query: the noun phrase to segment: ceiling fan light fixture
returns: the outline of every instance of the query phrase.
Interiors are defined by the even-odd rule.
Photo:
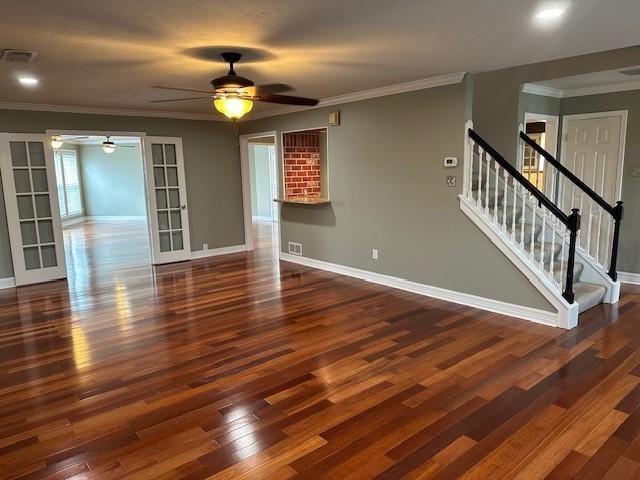
[[[225,97],[214,98],[214,105],[216,109],[230,119],[235,121],[243,117],[247,113],[251,111],[253,107],[253,101],[243,98],[232,96],[223,96]]]
[[[64,142],[63,141],[61,137],[57,135],[53,135],[51,139],[51,145],[53,149],[58,149],[62,147]]]

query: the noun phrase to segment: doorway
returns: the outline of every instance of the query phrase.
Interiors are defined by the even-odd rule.
[[[176,137],[153,137],[133,132],[108,132],[48,131],[47,134],[0,134],[0,165],[10,238],[15,284],[19,286],[66,278],[67,272],[63,218],[66,228],[84,221],[96,221],[91,215],[87,218],[88,199],[82,183],[82,159],[78,151],[80,141],[99,142],[90,146],[110,156],[130,148],[138,151],[138,175],[127,174],[109,177],[103,174],[93,176],[101,188],[109,193],[102,200],[102,208],[113,208],[116,203],[115,190],[125,188],[126,180],[137,177],[137,191],[143,195],[142,211],[138,195],[137,214],[127,215],[129,221],[138,220],[139,225],[130,225],[132,234],[125,237],[141,245],[141,238],[146,237],[147,263],[153,265],[191,259],[191,255],[184,162],[181,139]],[[66,236],[84,242],[86,238],[100,236],[101,228],[94,222],[86,233]],[[84,247],[70,252],[69,256],[79,255],[78,265],[89,265]],[[121,245],[117,250],[132,253],[126,245]],[[97,249],[95,259],[109,249]],[[98,220],[113,220],[103,213]],[[112,162],[105,162],[103,168],[113,168]],[[124,235],[126,229],[117,229],[118,233]]]
[[[151,264],[151,255],[145,192],[144,163],[141,138],[136,136],[67,135],[57,135],[53,151],[58,201],[63,228],[64,246],[69,284],[73,287],[80,287],[97,278],[113,277],[124,268],[133,268]]]
[[[275,200],[279,197],[280,187],[277,158],[277,139],[276,132],[266,132],[257,134],[244,135],[240,137],[241,149],[241,159],[243,170],[243,183],[245,226],[245,241],[249,250],[257,250],[267,252],[277,258],[279,257],[280,231],[279,204]]]
[[[524,131],[531,139],[555,157],[557,154],[559,116],[531,113],[526,112],[524,116]],[[548,195],[553,190],[550,182],[546,181],[545,174],[545,159],[524,142],[523,145],[521,170],[524,176],[541,191]]]

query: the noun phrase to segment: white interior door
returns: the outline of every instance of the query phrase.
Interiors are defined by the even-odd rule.
[[[596,192],[612,205],[619,199],[622,176],[624,147],[624,133],[626,129],[626,112],[605,112],[600,114],[576,115],[569,115],[564,117],[563,164]],[[568,184],[564,190],[564,207],[566,211],[571,208],[581,208],[580,199],[580,191],[573,189]]]
[[[10,238],[15,280],[17,286],[32,284],[66,278],[66,267],[64,251],[64,242],[59,208],[52,148],[47,135],[31,134],[0,134],[0,165]]]
[[[191,258],[187,201],[182,142],[181,138],[173,137],[152,137],[146,136],[144,140],[145,174],[147,185],[148,211],[152,251],[152,264],[160,264],[187,260]]]

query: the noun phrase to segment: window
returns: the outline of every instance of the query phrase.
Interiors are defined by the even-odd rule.
[[[71,150],[54,150],[54,157],[60,213],[63,219],[82,215],[83,209],[79,171],[76,151]]]

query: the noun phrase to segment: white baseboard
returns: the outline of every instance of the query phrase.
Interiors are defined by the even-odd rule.
[[[15,281],[14,277],[9,277],[5,278],[0,278],[0,290],[2,289],[6,289],[15,287]]]
[[[273,222],[273,218],[272,217],[260,216],[252,216],[252,220],[255,221]]]
[[[62,226],[65,227],[82,222],[86,220],[86,217],[82,216],[78,217],[66,220],[62,220]]]
[[[640,285],[640,274],[636,273],[622,272],[618,272],[618,280],[623,283],[626,283],[631,284]]]
[[[103,220],[107,221],[128,220],[146,220],[147,216],[141,215],[143,216],[87,216],[83,217],[83,220]]]
[[[408,280],[383,274],[313,259],[307,257],[297,256],[281,252],[280,259],[286,261],[333,272],[378,284],[410,292],[488,311],[509,316],[527,320],[544,325],[557,327],[559,323],[558,314],[525,306],[517,305],[433,286],[422,284]]]
[[[216,256],[229,254],[242,252],[246,251],[246,247],[245,243],[240,245],[236,245],[217,248],[205,250],[193,251],[191,253],[191,260]]]

